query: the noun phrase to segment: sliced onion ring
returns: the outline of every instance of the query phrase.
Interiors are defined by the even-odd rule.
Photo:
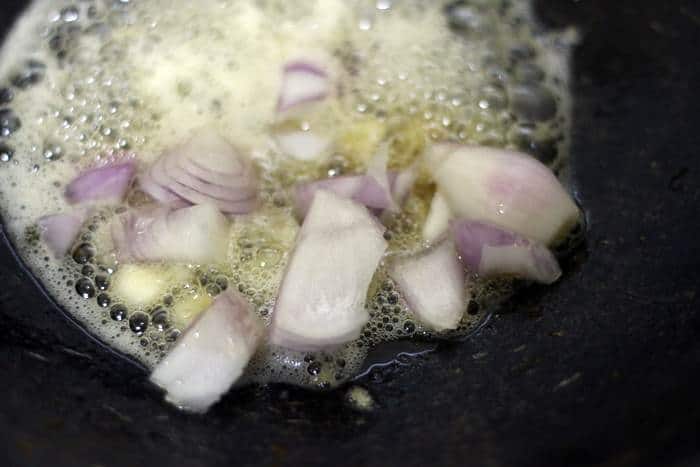
[[[257,177],[251,160],[243,155],[216,133],[210,130],[200,130],[193,138],[186,143],[167,152],[144,174],[139,177],[140,188],[160,203],[181,205],[185,202],[191,204],[212,204],[226,214],[247,214],[257,207]]]

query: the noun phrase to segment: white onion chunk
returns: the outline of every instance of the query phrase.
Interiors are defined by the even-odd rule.
[[[199,264],[216,263],[225,258],[228,246],[229,222],[213,205],[199,205],[175,210],[165,207],[155,208],[151,207],[127,213],[114,219],[111,227],[113,239],[119,260],[123,262],[161,261],[186,262]]]
[[[455,217],[477,220],[494,224],[547,245],[553,244],[562,239],[579,220],[579,211],[571,196],[548,168],[532,157],[511,151],[491,148],[442,145],[436,148],[431,158],[434,163],[431,168],[439,190],[445,198]]]
[[[276,345],[301,351],[310,351],[339,346],[357,338],[369,317],[365,307],[366,296],[371,280],[388,245],[383,237],[384,229],[377,223],[363,206],[325,190],[319,190],[316,194],[300,232],[279,293],[275,308],[271,330],[271,342]]]
[[[206,412],[240,377],[260,343],[265,327],[255,313],[248,300],[239,293],[229,289],[218,296],[211,307],[202,313],[180,338],[175,346],[155,368],[150,377],[151,381],[166,391],[166,399],[180,408],[195,412]]]
[[[419,321],[430,328],[439,331],[456,329],[460,322],[470,297],[463,268],[459,261],[453,244],[449,241],[445,241],[439,245],[416,256],[400,258],[392,263],[389,270],[390,275],[397,285],[409,308]]]

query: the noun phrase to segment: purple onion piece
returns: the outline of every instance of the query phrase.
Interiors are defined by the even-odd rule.
[[[123,200],[130,186],[131,182],[136,170],[136,165],[134,161],[130,161],[122,163],[96,168],[85,171],[76,178],[67,186],[64,194],[69,203],[74,204],[93,202],[119,203]]]
[[[466,220],[458,220],[451,223],[451,231],[462,261],[469,272],[485,277],[507,275],[543,283],[550,284],[558,280],[561,275],[561,270],[557,261],[553,254],[543,245],[494,225],[476,221]]]
[[[332,91],[332,85],[328,73],[320,66],[315,64],[310,61],[293,61],[284,66],[283,73],[282,84],[278,101],[277,110],[280,114],[301,105],[321,101],[328,97]]]
[[[456,218],[476,220],[497,225],[549,246],[557,243],[576,225],[580,217],[580,211],[570,194],[549,168],[534,158],[525,154],[502,149],[483,147],[440,145],[431,151],[428,164],[439,191],[446,200]]]
[[[69,214],[55,214],[45,216],[39,219],[37,223],[41,238],[56,258],[64,257],[69,251],[76,239],[85,220],[85,214],[76,212]]]
[[[351,199],[356,202],[374,210],[383,210],[389,208],[392,204],[392,200],[390,194],[379,184],[375,178],[367,175],[359,175],[355,176],[347,176],[331,178],[303,184],[297,187],[296,192],[296,205],[298,213],[304,218],[313,200],[315,194],[320,190],[326,190],[345,198]]]

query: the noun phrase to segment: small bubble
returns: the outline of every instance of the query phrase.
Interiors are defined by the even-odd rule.
[[[94,270],[90,265],[86,265],[81,269],[81,273],[83,276],[90,277],[94,274]]]
[[[14,92],[9,88],[0,88],[0,105],[11,103],[14,98]]]
[[[535,64],[529,63],[520,63],[517,67],[515,73],[516,80],[520,83],[538,83],[545,79],[545,72]]]
[[[11,79],[12,84],[16,87],[21,89],[25,89],[42,81],[44,78],[46,66],[42,63],[34,60],[27,61],[23,70],[15,74]]]
[[[265,247],[258,250],[257,255],[257,259],[259,263],[260,267],[264,267],[273,266],[277,265],[281,259],[282,253],[278,249],[269,247]]]
[[[162,308],[158,308],[153,312],[152,317],[152,323],[156,330],[162,332],[169,329],[170,325],[168,317],[168,314],[166,310]]]
[[[51,143],[47,143],[44,148],[43,155],[46,160],[50,161],[54,161],[60,159],[63,153],[63,150],[61,146]]]
[[[406,321],[403,326],[403,328],[404,332],[408,334],[412,334],[415,332],[416,328],[414,323],[410,321]]]
[[[73,252],[73,258],[76,263],[81,264],[86,264],[92,261],[95,255],[95,249],[91,244],[87,243],[83,243],[77,246]]]
[[[132,332],[136,333],[138,335],[142,335],[146,330],[148,326],[149,322],[149,316],[142,312],[135,312],[129,319],[129,326]]]
[[[218,295],[221,293],[221,289],[216,284],[212,283],[206,286],[206,290],[209,295],[213,297]]]
[[[14,156],[14,149],[11,147],[3,143],[0,143],[0,162],[8,162],[12,160]]]
[[[75,288],[79,296],[85,299],[89,299],[95,296],[95,287],[89,279],[85,278],[80,278],[76,283]]]
[[[310,363],[307,367],[307,371],[310,375],[315,376],[319,375],[320,374],[322,369],[322,364],[319,362],[315,361]]]
[[[178,329],[173,329],[167,334],[166,339],[169,342],[175,342],[181,334],[181,331],[177,330]]]
[[[392,5],[392,1],[390,0],[377,0],[376,5],[377,10],[384,11],[391,9]]]
[[[226,277],[221,276],[216,279],[216,284],[222,291],[227,289],[228,287],[228,281]]]
[[[64,22],[71,23],[77,21],[79,18],[79,9],[75,6],[70,6],[63,9],[60,14],[61,18]]]
[[[528,44],[520,44],[510,49],[510,59],[514,62],[529,61],[536,57],[537,53],[533,47]]]
[[[483,14],[479,13],[476,9],[461,2],[454,2],[445,9],[450,27],[463,32],[478,32],[484,28],[484,19]]]
[[[109,278],[103,275],[97,275],[94,280],[97,287],[100,291],[104,291],[108,289],[109,287]]]
[[[128,315],[128,311],[126,307],[122,305],[118,304],[113,306],[110,311],[110,316],[112,320],[117,321],[122,321],[126,319]]]
[[[97,302],[99,306],[103,308],[107,308],[111,304],[111,300],[110,296],[104,293],[97,295]]]
[[[557,106],[556,101],[553,95],[547,88],[537,85],[530,85],[528,86],[517,86],[511,90],[511,98],[513,102],[513,109],[515,113],[520,119],[530,122],[544,121],[553,118],[557,112]]]
[[[12,110],[8,108],[3,108],[5,109],[0,109],[0,137],[7,137],[11,135],[21,128],[22,125],[20,120]]]

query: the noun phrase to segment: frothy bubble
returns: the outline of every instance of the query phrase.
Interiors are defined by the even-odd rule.
[[[360,171],[372,146],[358,145],[373,136],[390,143],[393,165],[408,167],[424,150],[426,140],[495,145],[526,150],[558,170],[566,165],[569,114],[567,57],[570,34],[542,35],[525,2],[514,2],[504,11],[492,2],[474,1],[397,2],[386,0],[318,0],[299,4],[275,0],[259,2],[161,0],[145,2],[98,0],[35,2],[8,37],[0,56],[0,207],[6,228],[25,262],[64,308],[107,344],[153,367],[186,328],[186,320],[222,291],[232,287],[246,295],[267,324],[274,312],[275,298],[298,227],[292,212],[291,188],[300,181]],[[45,214],[71,211],[63,196],[67,180],[119,150],[134,151],[142,167],[151,164],[165,148],[177,143],[193,129],[207,124],[252,149],[261,172],[263,208],[260,215],[234,221],[230,251],[223,265],[152,265],[163,283],[135,298],[119,289],[124,269],[113,257],[108,225],[119,209],[103,208],[93,211],[66,259],[56,261],[39,240],[35,221]],[[318,388],[334,387],[354,377],[370,349],[384,342],[410,338],[451,339],[468,334],[512,292],[509,283],[480,283],[457,331],[434,334],[413,318],[382,265],[371,287],[367,308],[371,317],[359,340],[334,351],[309,354],[265,347],[256,355],[245,376],[248,381],[280,381]],[[337,153],[324,162],[291,164],[269,148],[268,132],[274,119],[280,71],[286,59],[306,51],[331,56],[352,79],[334,109],[295,123],[305,131],[331,131],[339,142]],[[431,185],[420,180],[401,214],[387,220],[390,255],[423,249],[420,232],[432,195]],[[135,190],[121,209],[139,207],[147,198]],[[352,400],[367,399],[358,390]]]

